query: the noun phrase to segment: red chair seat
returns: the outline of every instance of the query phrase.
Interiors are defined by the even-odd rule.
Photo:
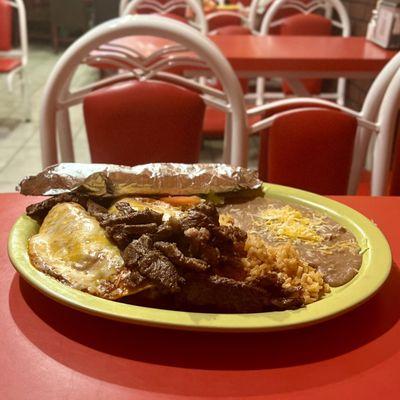
[[[142,164],[152,162],[174,162],[191,163],[198,162],[201,144],[201,129],[206,105],[198,94],[179,86],[164,82],[154,81],[147,81],[141,82],[133,80],[116,84],[96,91],[86,96],[83,103],[85,120],[90,150],[93,162],[108,163],[114,163],[128,165]]]
[[[6,73],[10,72],[20,66],[21,66],[22,62],[21,59],[15,58],[6,58],[0,57],[0,73]]]

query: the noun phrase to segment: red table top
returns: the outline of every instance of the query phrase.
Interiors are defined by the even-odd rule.
[[[400,389],[400,269],[400,198],[340,197],[336,199],[358,210],[373,220],[385,234],[392,248],[394,264],[389,278],[377,295],[355,310],[338,318],[311,327],[279,333],[233,334],[194,333],[141,327],[101,319],[77,312],[48,299],[20,279],[8,260],[6,246],[8,233],[15,220],[33,200],[16,194],[0,194],[0,268],[1,272],[0,287],[0,399],[80,400],[85,399],[174,399],[190,396],[197,398],[244,398],[253,397],[275,399],[337,399],[339,395],[345,399],[397,399]]]
[[[375,73],[380,71],[383,67],[393,56],[396,52],[386,50],[368,41],[363,37],[350,37],[346,38],[340,37],[304,36],[263,36],[241,35],[228,35],[224,36],[209,36],[219,48],[232,65],[234,69],[242,71],[300,71],[315,72],[338,71]],[[135,36],[137,37],[126,37],[113,41],[137,49],[147,56],[157,49],[169,42],[160,38]]]

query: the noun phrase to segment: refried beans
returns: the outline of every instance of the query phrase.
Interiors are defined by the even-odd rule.
[[[351,280],[359,271],[362,261],[362,255],[354,235],[328,217],[309,208],[303,206],[285,203],[278,200],[261,197],[255,199],[224,205],[219,212],[233,218],[235,225],[248,232],[260,235],[269,245],[276,245],[291,242],[298,251],[301,258],[318,269],[328,284],[333,287],[342,286]]]

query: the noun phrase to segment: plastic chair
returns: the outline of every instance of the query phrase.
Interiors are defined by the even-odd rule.
[[[128,0],[120,2],[120,15],[139,14],[157,14],[184,22],[188,23],[195,28],[204,34],[207,34],[208,30],[207,22],[201,3],[196,0]]]
[[[375,136],[372,167],[371,188],[371,195],[385,195],[388,191],[390,170],[394,148],[394,137],[400,100],[400,53],[398,53],[385,67],[374,81],[366,97],[362,110],[358,112],[323,99],[303,98],[281,100],[248,110],[248,116],[264,115],[263,119],[251,126],[250,133],[268,129],[268,133],[263,131],[260,149],[260,175],[264,179],[292,186],[297,186],[324,194],[356,194],[364,168],[367,152],[371,137]],[[393,172],[392,186],[396,182],[399,167],[396,162]],[[327,182],[322,182],[322,175],[328,177]],[[349,152],[352,152],[351,163],[348,163]],[[324,184],[329,182],[336,183],[329,187]],[[348,173],[347,180],[342,179]],[[395,158],[399,156],[397,150]],[[390,189],[392,194],[394,189]]]
[[[250,27],[254,33],[259,33],[261,24],[264,17],[266,13],[272,4],[276,0],[251,0],[248,10],[248,19]],[[275,18],[279,19],[295,15],[298,11],[291,9],[280,9],[276,14]],[[270,34],[279,34],[280,30],[279,26],[270,28]],[[304,3],[310,2],[312,0],[299,0],[299,2]]]
[[[25,68],[28,62],[28,43],[25,6],[22,0],[0,0],[0,74],[5,77],[8,90],[12,93],[14,85],[13,85],[15,76],[18,75],[20,82],[23,101],[23,111],[25,120],[30,120],[30,110],[28,90],[26,81]],[[16,9],[18,16],[20,48],[16,49],[12,48],[13,16],[12,9]]]
[[[337,29],[344,38],[350,35],[350,20],[346,10],[340,0],[319,0],[311,1],[285,0],[277,0],[270,3],[262,20],[259,32],[260,36],[270,34],[273,29],[279,28],[279,34],[284,35],[316,35],[320,36],[331,35],[333,28]],[[345,101],[345,90],[346,82],[344,78],[339,78],[336,92],[332,93],[321,93],[322,81],[313,79],[301,81],[309,94],[316,95],[322,98],[331,99],[337,101],[339,105],[344,105]],[[265,78],[259,78],[257,82],[258,104],[263,104],[264,97]],[[283,92],[287,95],[293,93],[290,87],[290,82],[283,83]],[[254,25],[254,10],[249,19]],[[289,11],[293,11],[296,14],[287,16]],[[319,12],[325,15],[315,14]],[[287,15],[282,15],[283,11]],[[267,97],[271,98],[271,94]]]
[[[278,117],[266,132],[261,133],[259,167],[259,175],[260,179],[270,182],[298,188],[326,195],[346,195],[350,171],[357,125],[357,121],[355,117],[336,110],[306,108],[294,110]]]
[[[144,164],[150,162],[172,162],[193,163],[198,162],[201,145],[201,130],[205,107],[203,100],[194,92],[170,83],[149,80],[143,83],[137,80],[130,80],[101,89],[85,96],[83,101],[85,121],[92,161],[103,163],[117,163],[125,165]]]
[[[216,46],[202,34],[189,26],[170,19],[154,15],[130,15],[103,23],[96,27],[76,41],[60,58],[50,76],[45,88],[41,110],[40,125],[43,167],[62,161],[74,162],[72,135],[70,127],[69,110],[72,106],[84,103],[91,153],[97,161],[112,159],[106,155],[114,151],[113,162],[117,162],[120,151],[134,154],[151,153],[152,161],[158,159],[171,160],[177,156],[175,148],[180,148],[178,161],[187,159],[175,136],[156,139],[166,131],[171,132],[173,128],[165,126],[185,117],[186,112],[185,103],[188,99],[192,104],[187,106],[191,114],[197,106],[198,118],[202,118],[201,104],[217,108],[228,114],[224,139],[224,161],[236,165],[245,165],[248,141],[248,127],[243,95],[239,82],[232,68]],[[120,74],[77,88],[71,88],[71,81],[77,68],[82,62],[90,65],[93,61],[104,62],[120,69]],[[113,45],[113,41],[123,36],[154,36],[174,42],[150,54],[143,54],[123,46]],[[174,66],[203,71],[213,75],[221,83],[222,91],[170,71]],[[192,152],[190,148],[197,139],[188,139],[185,151]],[[189,122],[179,121],[179,131],[185,130]],[[156,81],[157,89],[170,96],[163,101],[164,96],[153,90]],[[151,121],[147,126],[143,120],[148,116]],[[99,136],[95,136],[97,128],[103,130]],[[96,118],[101,118],[101,123],[96,125]],[[145,139],[142,128],[147,130]],[[158,121],[158,111],[162,116]],[[163,158],[156,156],[162,152]],[[161,105],[167,109],[161,111]],[[171,155],[165,155],[168,149]],[[91,112],[96,109],[96,116]],[[58,155],[57,145],[61,151]],[[100,105],[103,111],[98,112]],[[192,92],[196,93],[195,100]],[[148,138],[150,134],[154,140]]]
[[[216,10],[206,15],[206,18],[210,34],[214,33],[217,30],[226,27],[240,26],[248,28],[248,21],[246,17],[242,14],[238,12],[230,11],[229,10],[225,11]]]

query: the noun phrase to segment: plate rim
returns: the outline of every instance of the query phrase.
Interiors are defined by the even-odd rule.
[[[221,314],[201,313],[167,310],[133,305],[102,299],[69,287],[37,270],[30,263],[26,248],[26,237],[24,254],[21,233],[28,225],[37,223],[24,214],[17,219],[10,232],[8,242],[8,253],[13,266],[28,283],[45,295],[62,304],[89,314],[114,320],[136,324],[182,330],[247,332],[284,330],[307,326],[333,318],[352,310],[372,297],[381,287],[389,275],[392,263],[391,251],[386,238],[376,225],[366,217],[350,207],[332,199],[302,190],[274,184],[265,183],[263,186],[265,194],[275,198],[302,204],[326,213],[335,220],[345,225],[358,239],[365,235],[363,239],[369,241],[368,249],[363,256],[363,262],[360,271],[348,284],[335,288],[337,300],[350,297],[342,295],[349,287],[364,279],[367,286],[363,294],[352,295],[346,305],[334,305],[338,301],[330,300],[335,293],[330,294],[327,297],[298,310],[279,311],[247,314]],[[322,305],[324,301],[335,306],[333,311],[324,311]],[[375,278],[372,282],[368,274],[376,261],[380,261],[373,272]],[[351,218],[345,223],[341,220]],[[366,260],[371,265],[365,265]]]

